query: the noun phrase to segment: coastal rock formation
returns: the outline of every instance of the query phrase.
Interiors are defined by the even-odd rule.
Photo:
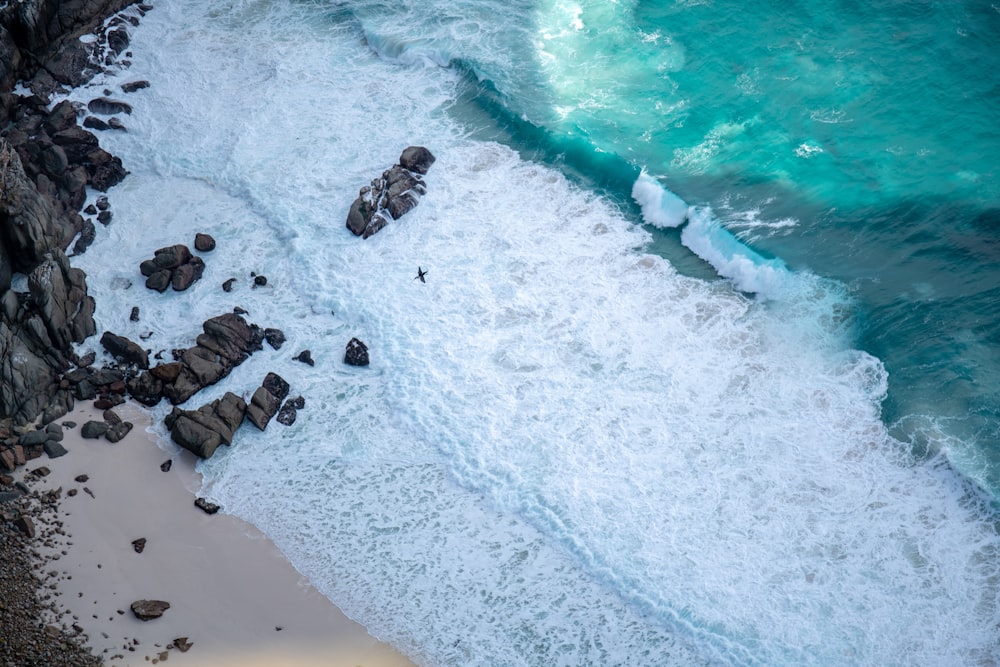
[[[187,246],[182,244],[160,248],[154,251],[154,257],[141,263],[139,268],[142,275],[147,277],[146,287],[161,292],[165,291],[168,286],[172,286],[175,291],[181,291],[185,290],[202,277],[205,267],[204,261],[199,257],[193,255]]]
[[[79,214],[88,186],[104,191],[121,181],[126,173],[119,159],[101,149],[95,136],[77,125],[78,107],[70,101],[62,101],[49,110],[49,95],[64,86],[84,84],[99,68],[98,59],[110,43],[122,44],[124,18],[114,18],[102,27],[102,20],[130,3],[125,0],[82,0],[68,3],[55,0],[27,0],[0,5],[0,422],[27,423],[43,413],[43,418],[54,419],[71,407],[73,396],[59,387],[59,376],[77,362],[71,346],[95,333],[93,300],[87,295],[84,272],[70,268],[65,251],[76,235],[81,234],[73,252],[83,252],[97,234],[91,221],[88,225]],[[21,95],[10,92],[17,80],[25,81],[32,94]],[[85,43],[79,40],[81,33],[97,29],[99,39]],[[27,291],[17,276],[27,276]]]
[[[356,338],[352,338],[346,346],[344,362],[349,365],[356,366],[365,366],[369,365],[369,361],[368,348],[363,342]]]
[[[171,437],[176,443],[202,458],[210,458],[220,444],[230,445],[235,432],[243,420],[248,407],[243,399],[228,391],[222,399],[218,399],[195,410],[183,410],[175,407],[164,421],[171,433]]]
[[[263,332],[257,325],[249,324],[238,314],[228,313],[205,321],[203,325],[204,333],[197,337],[195,346],[179,352],[177,360],[159,365],[127,382],[129,392],[135,399],[147,405],[155,405],[165,396],[174,406],[183,403],[201,389],[217,382],[228,374],[254,352],[262,349]]]
[[[271,419],[278,412],[282,402],[289,393],[289,384],[277,374],[272,372],[267,374],[262,384],[253,394],[250,405],[247,407],[246,416],[257,428],[263,431]]]
[[[427,148],[412,146],[405,149],[401,155],[399,163],[384,172],[381,177],[372,180],[370,186],[361,187],[359,195],[352,204],[347,217],[347,227],[353,233],[366,239],[386,226],[390,221],[398,219],[417,205],[418,197],[426,193],[426,185],[420,177],[426,174],[435,159]]]
[[[216,246],[216,241],[212,236],[204,233],[197,233],[194,242],[195,248],[200,252],[209,252],[214,250]]]
[[[127,0],[19,0],[0,3],[0,462],[10,469],[43,452],[54,458],[65,453],[57,425],[25,433],[21,427],[40,417],[44,425],[72,408],[74,384],[59,376],[76,364],[80,370],[91,362],[77,357],[72,346],[95,333],[93,301],[88,295],[83,272],[70,267],[64,253],[79,232],[75,253],[83,252],[97,234],[92,221],[87,224],[79,213],[89,186],[103,192],[120,181],[126,173],[120,160],[100,148],[92,135],[77,126],[78,105],[64,100],[50,109],[51,93],[85,82],[96,72],[108,46],[121,50],[128,42],[123,18],[105,19],[131,2]],[[10,529],[5,510],[0,529],[0,661],[5,664],[95,667],[104,661],[89,652],[79,626],[42,625],[42,618],[60,618],[48,585],[44,589],[35,571],[39,566],[25,537]],[[19,498],[6,506],[21,512],[30,506],[54,508],[62,489],[39,495],[17,481]],[[38,525],[40,539],[46,542],[56,521],[45,518]],[[30,91],[20,94],[10,92],[19,80]],[[80,40],[81,35],[97,29],[98,40]],[[31,534],[35,533],[31,519],[21,513]],[[38,467],[25,481],[43,473]]]
[[[142,369],[149,369],[148,352],[126,337],[120,336],[110,332],[105,332],[102,336],[100,341],[103,347],[118,361]]]
[[[39,239],[29,232],[22,238],[16,238],[25,228],[8,233],[14,224],[9,209],[4,207],[5,192],[0,195],[0,317],[0,418],[7,417],[18,423],[27,423],[40,414],[56,397],[58,386],[58,374],[69,369],[75,357],[71,344],[81,342],[97,330],[93,319],[94,300],[86,294],[85,274],[78,269],[71,268],[62,250],[56,247],[46,252],[28,273],[28,293],[19,293],[12,290],[11,267],[26,268],[22,263],[30,253],[21,243]]]
[[[56,0],[29,0],[5,3],[0,11],[0,72],[0,89],[10,90],[19,78],[33,82],[39,77],[38,85],[53,81],[72,86],[82,85],[98,71],[97,59],[108,41],[107,32],[118,29],[118,24],[112,22],[106,27],[99,26],[102,20],[130,4],[130,0],[82,0],[71,2]],[[98,30],[99,40],[89,43],[81,42],[78,38],[81,33]]]
[[[305,408],[305,399],[301,396],[296,397],[289,399],[282,406],[277,414],[276,421],[286,426],[291,426],[297,420],[297,410]]]

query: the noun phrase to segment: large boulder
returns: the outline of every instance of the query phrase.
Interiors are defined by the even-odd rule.
[[[247,417],[259,430],[264,430],[271,419],[279,410],[282,400],[288,395],[289,389],[288,383],[278,375],[272,372],[265,377],[262,385],[255,392],[247,409]]]
[[[399,164],[406,169],[417,174],[424,175],[427,173],[430,167],[436,160],[432,153],[427,148],[420,146],[410,146],[403,151],[400,157]]]
[[[349,365],[362,367],[370,364],[369,359],[368,348],[363,342],[356,338],[352,338],[348,343],[345,350],[345,355],[344,362]]]
[[[165,421],[174,442],[202,458],[210,458],[220,444],[230,445],[236,430],[243,421],[247,406],[243,399],[228,391],[223,398],[202,406],[196,410],[183,410],[175,407]]]
[[[100,341],[103,347],[118,361],[144,369],[149,369],[148,352],[126,337],[119,336],[111,332],[105,332],[102,336]]]
[[[349,209],[346,225],[353,234],[367,238],[383,228],[391,221],[397,220],[415,207],[418,203],[419,197],[427,191],[421,176],[425,175],[435,159],[427,148],[412,146],[404,150],[400,157],[400,162],[384,172],[381,177],[372,180],[369,186],[363,187]]]

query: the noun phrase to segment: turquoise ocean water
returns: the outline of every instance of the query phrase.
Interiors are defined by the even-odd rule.
[[[258,385],[268,369],[283,375],[308,403],[294,427],[240,432],[237,444],[202,465],[206,494],[262,529],[323,593],[376,634],[424,665],[994,665],[1000,662],[1000,228],[1000,50],[1000,5],[983,2],[764,2],[496,0],[163,0],[133,29],[131,68],[115,68],[72,96],[82,102],[125,81],[146,78],[153,85],[129,96],[128,132],[101,137],[132,173],[111,195],[116,218],[77,264],[89,272],[100,327],[167,349],[189,345],[197,322],[240,305],[254,322],[286,331],[286,348],[260,353],[190,406]],[[343,222],[356,192],[411,144],[427,145],[437,156],[419,207],[366,242],[351,236]],[[188,240],[199,230],[220,240],[195,290],[161,295],[140,289],[135,267],[157,247]],[[370,345],[372,366],[356,370],[341,363],[345,343],[355,335]],[[267,289],[250,289],[250,270],[268,274]],[[315,368],[290,359],[311,348]],[[129,322],[130,305],[140,305],[144,321]],[[426,285],[413,280],[418,265],[429,270]],[[232,294],[218,286],[240,276]]]

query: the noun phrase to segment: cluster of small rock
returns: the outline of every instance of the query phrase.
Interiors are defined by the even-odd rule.
[[[134,426],[131,422],[122,420],[120,416],[111,409],[107,409],[103,412],[101,421],[92,420],[85,422],[81,428],[81,436],[86,439],[96,439],[103,436],[108,442],[116,443],[123,439],[131,430]]]
[[[2,449],[0,449],[0,469],[11,472],[30,461],[38,458],[45,454],[50,458],[57,458],[67,453],[61,442],[64,436],[62,427],[54,422],[41,429],[28,431],[18,436],[9,436],[4,438]]]
[[[194,255],[185,244],[177,244],[155,250],[153,258],[142,262],[139,267],[141,274],[147,278],[145,284],[147,288],[163,293],[170,286],[176,291],[184,291],[203,276],[205,264],[201,257]],[[202,251],[214,249],[215,242],[210,235],[198,234],[196,241],[196,248]]]
[[[46,409],[40,421],[45,425],[36,429],[32,424],[19,426],[0,421],[0,469],[10,472],[45,453],[51,458],[63,456],[66,452],[61,443],[63,436],[62,428],[54,421],[70,412],[76,400],[89,400],[94,402],[95,407],[107,411],[125,401],[126,386],[124,372],[110,368],[98,369],[88,366],[75,369],[65,374],[59,383],[55,399]],[[132,424],[108,416],[104,418],[109,422],[107,429],[99,434],[114,442],[125,436]]]
[[[59,613],[51,594],[38,575],[37,556],[33,547],[37,540],[48,541],[62,530],[54,514],[59,495],[57,490],[40,493],[27,485],[49,472],[42,466],[25,477],[25,482],[15,482],[10,476],[0,474],[0,664],[4,667],[22,667],[26,665],[44,665],[56,667],[99,667],[103,662],[87,649],[82,628],[74,624],[70,626],[41,623],[43,617],[57,618]]]

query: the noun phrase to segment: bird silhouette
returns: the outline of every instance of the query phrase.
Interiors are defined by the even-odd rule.
[[[430,272],[424,270],[418,266],[418,275],[413,279],[419,279],[422,283],[426,283],[425,276]]]

